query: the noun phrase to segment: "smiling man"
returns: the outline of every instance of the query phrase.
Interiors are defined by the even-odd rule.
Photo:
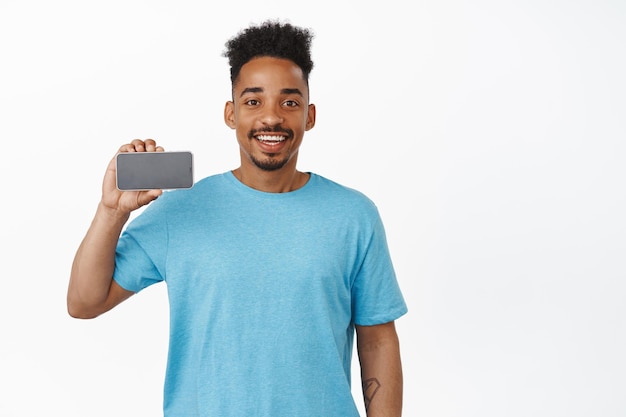
[[[273,192],[292,191],[304,185],[308,179],[308,175],[296,170],[298,151],[305,132],[315,125],[315,105],[309,103],[307,80],[301,68],[290,60],[266,56],[253,58],[242,67],[238,76],[233,82],[233,101],[226,102],[225,113],[225,121],[228,126],[235,129],[241,155],[241,167],[234,171],[235,176],[241,181],[255,188]],[[258,179],[266,183],[269,179],[269,184],[257,183]],[[264,188],[271,183],[270,189]]]
[[[203,178],[188,190],[121,191],[116,188],[114,158],[108,166],[103,182],[102,197],[93,221],[76,254],[72,268],[67,297],[69,314],[81,318],[95,318],[152,284],[166,282],[170,307],[170,342],[164,394],[164,416],[257,416],[261,417],[298,416],[351,417],[359,416],[351,391],[351,367],[353,342],[356,337],[367,417],[402,415],[402,376],[399,342],[393,322],[407,311],[391,262],[382,222],[374,204],[364,195],[316,174],[297,170],[298,152],[306,132],[315,126],[315,106],[309,102],[309,74],[314,64],[310,57],[311,31],[285,23],[270,21],[245,29],[227,42],[225,54],[231,67],[232,96],[224,108],[224,122],[235,131],[242,159],[237,169]],[[120,147],[119,152],[147,152],[164,151],[153,139],[135,140]],[[131,212],[148,204],[148,208],[127,225]]]

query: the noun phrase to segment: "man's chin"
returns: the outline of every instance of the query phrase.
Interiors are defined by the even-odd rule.
[[[252,161],[256,167],[265,171],[275,171],[280,169],[284,167],[287,163],[289,159],[278,160],[271,157],[271,154],[270,157],[266,159],[262,160],[257,159],[252,157]]]

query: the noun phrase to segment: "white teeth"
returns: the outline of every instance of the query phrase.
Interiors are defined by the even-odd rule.
[[[284,141],[286,138],[282,136],[264,135],[260,135],[255,138],[258,140],[264,142],[272,142],[276,143]]]

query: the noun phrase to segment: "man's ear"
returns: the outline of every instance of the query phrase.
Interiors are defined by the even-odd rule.
[[[315,124],[316,116],[316,108],[314,104],[309,104],[308,108],[307,119],[305,127],[306,132],[307,131],[313,128]]]
[[[236,126],[235,119],[234,103],[231,101],[227,101],[225,105],[224,112],[224,120],[226,125],[232,129],[235,129]]]

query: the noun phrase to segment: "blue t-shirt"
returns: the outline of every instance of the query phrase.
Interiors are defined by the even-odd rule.
[[[301,416],[350,417],[359,415],[351,394],[350,377],[354,324],[375,325],[395,320],[407,311],[389,255],[383,226],[375,205],[362,194],[313,173],[303,188],[287,193],[266,193],[247,187],[228,172],[204,178],[190,189],[165,192],[129,224],[119,240],[114,278],[123,288],[135,292],[161,281],[166,281],[170,308],[170,342],[164,393],[164,415],[174,417],[216,416],[295,417]]]

